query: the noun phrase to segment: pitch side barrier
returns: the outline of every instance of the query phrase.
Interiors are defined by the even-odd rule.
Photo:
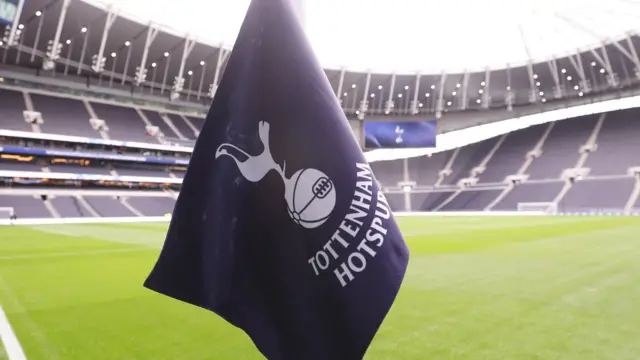
[[[394,212],[394,217],[499,217],[530,216],[538,216],[551,215],[542,211],[457,211],[453,212]]]
[[[19,219],[15,220],[5,219],[0,219],[0,225],[41,225],[64,224],[89,224],[112,223],[141,223],[168,222],[171,220],[171,216],[162,216],[160,217],[123,217],[101,218],[92,217],[88,218],[49,218]],[[522,211],[518,212],[502,211],[491,212],[473,211],[468,212],[398,212],[393,214],[397,217],[439,217],[464,216],[469,217],[490,216],[494,217],[499,216],[534,216],[549,215],[543,212],[528,212]]]
[[[404,217],[515,217],[538,216],[636,216],[640,217],[640,211],[624,212],[563,212],[552,214],[540,211],[460,211],[456,212],[395,212],[394,216],[399,218]],[[37,225],[60,224],[88,224],[111,223],[141,223],[170,222],[171,216],[162,216],[160,217],[135,217],[91,218],[56,218],[22,219],[13,220],[5,219],[0,219],[0,226],[7,225]]]
[[[165,222],[169,222],[172,218],[169,216],[161,216],[159,217],[121,217],[99,218],[95,217],[87,218],[44,218],[22,219],[11,220],[9,219],[0,219],[0,226],[5,225],[44,225],[67,224],[89,224],[112,223],[144,223]]]

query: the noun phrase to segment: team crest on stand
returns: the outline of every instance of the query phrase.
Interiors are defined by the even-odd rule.
[[[295,223],[309,229],[319,227],[328,220],[336,204],[336,192],[334,184],[324,173],[316,169],[302,169],[293,174],[291,178],[287,178],[285,174],[285,167],[277,164],[272,156],[269,144],[269,135],[270,125],[266,122],[260,122],[258,133],[264,149],[262,153],[254,156],[250,155],[243,150],[232,144],[225,143],[220,145],[216,151],[216,159],[223,156],[231,157],[237,165],[240,172],[246,180],[253,182],[260,182],[270,171],[275,170],[280,176],[284,183],[285,191],[284,195],[287,206],[288,214]]]

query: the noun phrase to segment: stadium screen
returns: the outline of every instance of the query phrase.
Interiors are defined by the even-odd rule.
[[[17,9],[17,0],[0,0],[0,25],[11,25],[15,16]]]
[[[401,122],[395,121],[373,122],[369,121],[364,123],[365,142],[365,148],[370,149],[379,149],[383,148],[387,149],[398,148],[432,148],[436,146],[437,123],[434,119],[433,121],[421,121]]]

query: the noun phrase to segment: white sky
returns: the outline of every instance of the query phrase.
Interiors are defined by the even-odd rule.
[[[494,69],[505,67],[507,63],[518,66],[528,60],[527,48],[532,60],[543,60],[595,45],[607,38],[620,38],[627,31],[640,27],[640,5],[630,0],[304,0],[305,4],[306,30],[317,55],[325,67],[334,68],[345,66],[351,70],[370,70],[377,72],[438,73],[442,71],[454,72],[483,69],[488,66]],[[222,42],[231,45],[234,41],[250,0],[115,0],[84,0],[88,2],[112,3],[126,13],[146,23],[151,20],[182,32],[191,32],[203,41],[214,44]]]

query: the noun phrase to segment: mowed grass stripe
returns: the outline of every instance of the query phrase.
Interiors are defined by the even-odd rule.
[[[112,224],[75,224],[73,225],[56,225],[34,228],[40,231],[49,232],[64,232],[77,237],[81,237],[85,239],[89,238],[103,242],[137,246],[143,246],[157,249],[161,248],[164,241],[164,232],[167,230],[160,230],[153,228],[143,229],[145,228],[124,228],[120,226]]]
[[[628,226],[617,235],[614,230],[595,231],[591,233],[526,243],[512,243],[503,247],[494,247],[480,253],[423,255],[412,259],[409,271],[398,300],[372,348],[386,355],[379,358],[392,358],[401,352],[407,358],[459,359],[634,359],[631,354],[640,352],[640,347],[634,339],[640,338],[640,330],[634,327],[640,320],[640,313],[633,304],[640,302],[640,290],[633,279],[640,276],[637,260],[640,254],[637,240]],[[564,262],[556,256],[554,261],[545,261],[542,256],[534,258],[525,255],[528,249],[537,246],[542,248],[553,242],[572,242],[575,247],[574,252],[564,252]],[[600,258],[594,259],[594,251],[587,250],[588,260],[580,261],[582,249],[588,249],[589,242],[604,248],[611,246],[614,250],[602,252]],[[394,336],[400,332],[405,333],[403,337]],[[616,239],[606,243],[603,239]]]
[[[9,360],[4,348],[2,341],[0,341],[0,360]]]
[[[412,257],[406,278],[397,301],[366,356],[366,360],[487,359],[638,360],[640,331],[635,324],[640,323],[640,290],[634,279],[640,278],[638,263],[640,219],[624,218],[572,218],[566,217],[508,218],[399,218],[403,232],[416,231],[426,235],[407,235]],[[30,359],[220,359],[262,359],[245,335],[212,314],[145,290],[141,285],[157,258],[158,248],[130,244],[144,237],[162,245],[168,224],[142,224],[132,226],[88,225],[101,240],[80,236],[68,236],[89,243],[109,244],[146,251],[0,261],[0,275],[19,305],[5,308]],[[87,233],[86,225],[65,229],[79,235]],[[22,237],[47,237],[54,234],[35,232]],[[0,254],[4,238],[4,230],[0,227]],[[0,286],[0,303],[6,299]],[[34,336],[34,328],[40,329],[42,334]],[[10,242],[21,241],[16,235]]]
[[[0,253],[4,256],[15,256],[22,255],[67,252],[90,251],[95,250],[118,249],[124,248],[124,245],[112,242],[102,241],[95,241],[89,238],[78,236],[71,236],[53,232],[49,232],[24,226],[2,226],[0,229]],[[70,228],[65,228],[66,231],[71,233]]]

